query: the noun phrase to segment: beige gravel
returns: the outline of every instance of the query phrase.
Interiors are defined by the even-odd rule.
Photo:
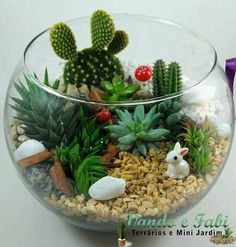
[[[172,214],[176,213],[179,209],[190,203],[194,203],[201,195],[205,193],[208,187],[214,180],[224,162],[224,156],[228,143],[225,139],[218,141],[210,138],[210,144],[212,148],[210,163],[212,167],[211,171],[204,176],[191,174],[187,178],[183,180],[172,179],[165,176],[168,164],[166,163],[165,158],[170,148],[168,143],[164,143],[160,151],[151,150],[146,158],[132,155],[126,152],[120,152],[118,156],[112,163],[120,166],[109,170],[109,175],[116,177],[126,179],[126,192],[120,197],[112,200],[104,201],[97,201],[93,199],[86,200],[84,196],[67,197],[63,196],[59,198],[55,195],[45,199],[49,204],[66,215],[76,216],[87,215],[89,220],[93,220],[97,222],[106,221],[110,219],[117,219],[124,218],[131,213],[139,214],[143,216],[160,216],[165,213]]]

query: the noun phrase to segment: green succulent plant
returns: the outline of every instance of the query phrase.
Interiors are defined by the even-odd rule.
[[[52,27],[50,33],[50,37],[51,45],[58,56],[67,61],[64,68],[64,80],[66,84],[70,83],[75,84],[79,87],[83,84],[87,84],[89,86],[100,86],[101,81],[106,80],[111,80],[116,75],[124,76],[124,72],[121,64],[119,60],[115,55],[116,54],[124,49],[128,44],[129,39],[127,33],[122,30],[115,31],[115,26],[111,16],[103,10],[96,10],[91,17],[91,31],[92,47],[79,51],[78,51],[75,38],[73,33],[69,26],[64,23],[59,22]]]
[[[57,156],[60,160],[65,170],[69,167],[72,176],[75,181],[76,189],[75,187],[75,191],[78,195],[82,193],[86,196],[88,195],[88,191],[91,185],[106,175],[107,171],[106,166],[105,168],[104,162],[100,156],[96,156],[92,154],[85,156],[81,155],[83,152],[77,138],[68,146],[63,145],[60,147],[56,147],[55,152]]]
[[[104,164],[100,156],[103,152],[108,142],[109,138],[108,136],[104,136],[102,130],[102,126],[96,125],[96,118],[88,113],[87,109],[84,109],[84,106],[80,106],[79,117],[80,121],[78,127],[78,131],[77,135],[72,142],[68,145],[64,145],[56,146],[54,151],[55,153],[62,163],[63,167],[67,173],[75,180],[76,188],[76,193],[82,193],[85,195],[87,195],[88,190],[91,185],[106,174],[106,170]]]
[[[21,98],[12,97],[14,104],[10,106],[18,113],[15,118],[20,120],[23,123],[26,136],[32,139],[35,139],[42,142],[46,148],[50,149],[62,143],[67,144],[71,142],[76,134],[77,130],[77,125],[79,117],[77,106],[73,104],[69,107],[66,107],[67,101],[52,94],[50,94],[41,88],[36,85],[32,80],[33,76],[24,76],[26,82],[26,86],[20,81],[14,85]],[[46,72],[45,74],[44,83],[48,83],[48,76]]]
[[[106,126],[105,129],[110,131],[112,137],[117,139],[119,144],[118,145],[120,149],[126,151],[131,150],[135,154],[140,154],[146,155],[148,150],[152,148],[156,148],[156,142],[160,141],[165,139],[165,136],[169,134],[169,130],[162,128],[155,128],[156,124],[161,120],[162,114],[160,113],[156,113],[156,106],[153,106],[147,114],[145,114],[143,105],[140,105],[135,108],[135,111],[133,115],[129,112],[127,110],[123,111],[117,109],[116,112],[118,116],[119,120],[117,124],[115,125]]]
[[[105,100],[114,101],[118,101],[127,100],[131,97],[140,89],[140,85],[136,83],[131,84],[127,86],[126,86],[124,81],[118,76],[115,76],[112,81],[112,82],[107,81],[103,81],[101,84],[101,85],[105,92],[104,93],[102,97]]]
[[[125,239],[126,238],[125,233],[126,226],[124,221],[121,221],[119,225],[117,227],[117,233],[119,238],[121,239]]]
[[[200,126],[197,126],[194,122],[190,121],[189,121],[185,123],[185,133],[181,134],[181,137],[183,137],[185,142],[185,144],[189,149],[189,153],[188,153],[192,167],[193,171],[199,173],[203,173],[203,174],[209,171],[210,169],[209,162],[211,149],[209,143],[209,139],[213,134],[213,130],[211,126],[206,122]]]
[[[179,123],[182,118],[181,110],[182,108],[182,104],[176,101],[172,100],[168,100],[161,102],[158,106],[158,113],[159,111],[162,115],[162,125],[169,129],[176,125],[178,123]]]
[[[167,67],[165,62],[162,60],[157,60],[154,65],[153,70],[153,95],[154,97],[158,97],[167,95],[179,92],[182,90],[182,85],[181,68],[179,64],[175,62],[170,63],[168,67]]]

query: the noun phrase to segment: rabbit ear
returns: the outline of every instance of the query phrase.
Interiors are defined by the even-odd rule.
[[[175,144],[174,151],[178,151],[178,153],[181,149],[181,147],[179,142],[178,142]]]
[[[188,148],[182,148],[180,151],[180,155],[183,156],[187,154],[189,150]]]

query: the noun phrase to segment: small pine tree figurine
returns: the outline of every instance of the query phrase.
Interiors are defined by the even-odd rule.
[[[120,247],[124,247],[126,244],[125,230],[126,226],[123,220],[122,223],[121,221],[117,228],[118,238],[119,236],[118,241],[118,246]]]

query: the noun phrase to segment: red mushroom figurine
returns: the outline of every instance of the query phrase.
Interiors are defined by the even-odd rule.
[[[139,81],[143,82],[147,81],[151,78],[152,74],[152,70],[150,66],[138,66],[140,67],[136,68],[135,73],[135,78]]]

